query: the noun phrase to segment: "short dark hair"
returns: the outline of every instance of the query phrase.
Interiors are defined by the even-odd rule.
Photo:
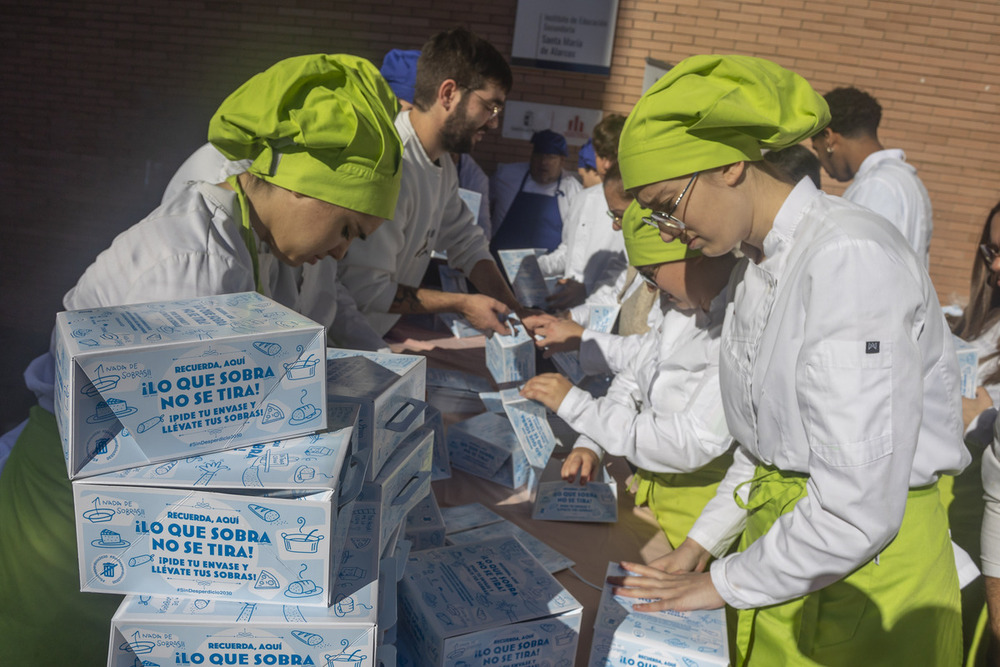
[[[622,130],[626,120],[625,116],[618,114],[610,114],[603,117],[601,121],[595,126],[592,135],[593,145],[596,155],[605,159],[617,161],[619,141]]]
[[[804,177],[808,176],[813,181],[817,188],[821,187],[820,162],[814,153],[799,143],[780,150],[774,150],[764,153],[763,160],[773,165],[792,183],[796,183]]]
[[[492,44],[462,26],[435,34],[423,47],[418,61],[413,103],[418,109],[425,111],[432,107],[437,97],[438,88],[446,79],[452,79],[461,85],[475,90],[483,88],[492,80],[506,92],[510,90],[513,80],[509,64]]]
[[[876,99],[869,94],[853,87],[841,87],[826,93],[824,97],[830,109],[831,120],[827,128],[847,137],[856,137],[862,135],[876,137],[882,114],[882,109]]]

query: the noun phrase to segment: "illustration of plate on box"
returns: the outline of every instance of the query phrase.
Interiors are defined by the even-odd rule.
[[[93,523],[106,522],[110,520],[116,512],[114,510],[106,508],[94,508],[83,513],[83,517]]]
[[[89,397],[93,398],[106,391],[111,390],[116,388],[120,380],[120,376],[115,374],[102,375],[102,369],[99,365],[98,370],[98,376],[81,388],[81,393]]]
[[[123,417],[136,413],[138,409],[128,405],[125,400],[111,398],[106,401],[101,401],[97,403],[94,414],[87,417],[85,421],[89,424],[99,423]]]
[[[324,590],[313,581],[308,579],[301,579],[296,581],[291,582],[286,589],[284,594],[288,597],[295,598],[302,598],[309,597],[321,594]]]
[[[310,403],[297,408],[293,411],[292,416],[288,421],[289,424],[295,426],[308,422],[320,416],[321,412],[315,405]]]
[[[119,646],[119,650],[126,651],[130,651],[135,654],[140,655],[151,653],[155,647],[155,643],[150,641],[137,641],[131,642],[127,641]]]
[[[124,548],[130,546],[130,542],[126,540],[122,539],[121,535],[117,532],[106,529],[101,531],[100,538],[91,542],[92,546],[104,548]]]

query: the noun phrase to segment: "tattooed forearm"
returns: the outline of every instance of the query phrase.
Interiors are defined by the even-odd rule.
[[[398,285],[397,290],[392,303],[393,310],[401,310],[407,312],[420,312],[422,309],[420,300],[417,293],[418,288],[404,285]]]

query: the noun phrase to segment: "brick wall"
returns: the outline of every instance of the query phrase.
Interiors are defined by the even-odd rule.
[[[189,0],[41,1],[0,6],[0,30],[5,46],[0,103],[7,132],[0,156],[0,189],[4,233],[0,334],[8,350],[0,369],[4,389],[20,386],[19,372],[29,357],[45,348],[53,317],[63,295],[93,258],[116,235],[154,207],[172,171],[204,140],[206,121],[222,98],[249,76],[281,58],[309,52],[353,52],[379,63],[388,48],[417,48],[437,29],[463,22],[510,54],[516,0],[467,0],[461,3],[426,0],[328,0],[213,2]],[[887,146],[903,148],[926,182],[935,207],[935,230],[931,253],[931,275],[944,301],[964,294],[982,219],[998,198],[998,160],[991,131],[1000,98],[1000,7],[997,3],[857,0],[837,1],[621,0],[610,77],[516,68],[513,98],[626,113],[640,92],[646,57],[672,62],[700,52],[733,52],[768,57],[801,73],[821,92],[840,85],[856,85],[873,93],[885,107],[881,138]],[[524,160],[528,144],[489,136],[478,148],[477,157],[489,173],[498,161]],[[827,190],[840,193],[843,187],[826,179]]]

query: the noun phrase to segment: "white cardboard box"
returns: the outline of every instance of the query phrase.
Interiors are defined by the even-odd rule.
[[[340,514],[361,490],[366,457],[349,454],[352,427],[339,430],[80,479],[73,482],[82,591],[194,596],[210,599],[326,606],[331,603],[331,584],[349,524]]]
[[[240,293],[173,301],[63,312],[57,315],[55,333],[55,413],[71,478],[271,441],[321,429],[325,419],[325,389],[321,366],[325,352],[324,327],[257,293]]]
[[[293,605],[242,603],[193,598],[131,595],[126,598],[112,620],[108,667],[134,667],[138,665],[308,665],[335,667],[372,667],[375,654],[377,629],[375,624],[351,621],[345,607],[350,598],[329,608],[301,607]]]
[[[552,458],[542,474],[535,496],[532,519],[562,521],[616,523],[618,518],[618,503],[617,484],[602,464],[597,467],[597,478],[583,486],[576,482],[565,482],[561,477],[562,460]]]
[[[430,492],[431,469],[433,450],[433,432],[421,426],[406,438],[392,455],[375,480],[364,484],[358,499],[359,505],[370,506],[378,513],[380,525],[378,537],[379,553],[383,554],[394,545],[395,532],[403,526],[406,514],[423,498]]]
[[[579,635],[582,607],[515,538],[498,538],[472,544],[410,553],[400,590],[400,621],[405,635],[413,641],[413,657],[424,667],[451,665],[481,666],[499,664],[525,667],[529,665],[573,665]]]
[[[617,667],[621,665],[647,665],[651,667],[728,667],[729,663],[725,613],[724,609],[684,612],[669,611],[649,613],[632,611],[632,605],[642,600],[612,595],[610,585],[605,584],[597,616],[589,667]],[[615,563],[609,563],[606,576],[620,576],[626,573]]]
[[[357,403],[361,408],[360,421],[361,439],[363,443],[371,443],[372,455],[367,480],[373,480],[394,450],[407,436],[424,423],[423,401],[426,393],[426,358],[419,356],[335,349],[330,348],[327,352],[326,380],[328,394],[338,400]]]
[[[519,488],[528,482],[530,475],[530,466],[512,425],[506,417],[490,412],[486,412],[464,421],[451,425],[447,430],[448,449],[451,466],[513,489]]]
[[[508,325],[513,329],[513,333],[508,335],[494,334],[487,338],[485,346],[487,367],[496,383],[500,385],[524,382],[535,376],[535,350],[534,341],[521,323],[515,320],[508,320]]]
[[[416,551],[444,546],[445,542],[445,524],[437,502],[432,491],[423,499],[407,514],[404,533],[405,539],[411,542],[413,551]]]
[[[507,520],[503,520],[463,531],[447,533],[446,540],[449,545],[459,545],[479,542],[489,539],[500,537],[515,537],[524,548],[536,558],[546,571],[552,574],[571,567],[576,563],[572,560],[522,528]]]
[[[527,249],[506,249],[497,251],[499,258],[518,301],[525,306],[543,308],[547,306],[546,298],[550,293],[550,283],[555,281],[546,281],[542,273],[537,260],[538,256],[545,254],[547,250],[540,248],[529,248]]]

